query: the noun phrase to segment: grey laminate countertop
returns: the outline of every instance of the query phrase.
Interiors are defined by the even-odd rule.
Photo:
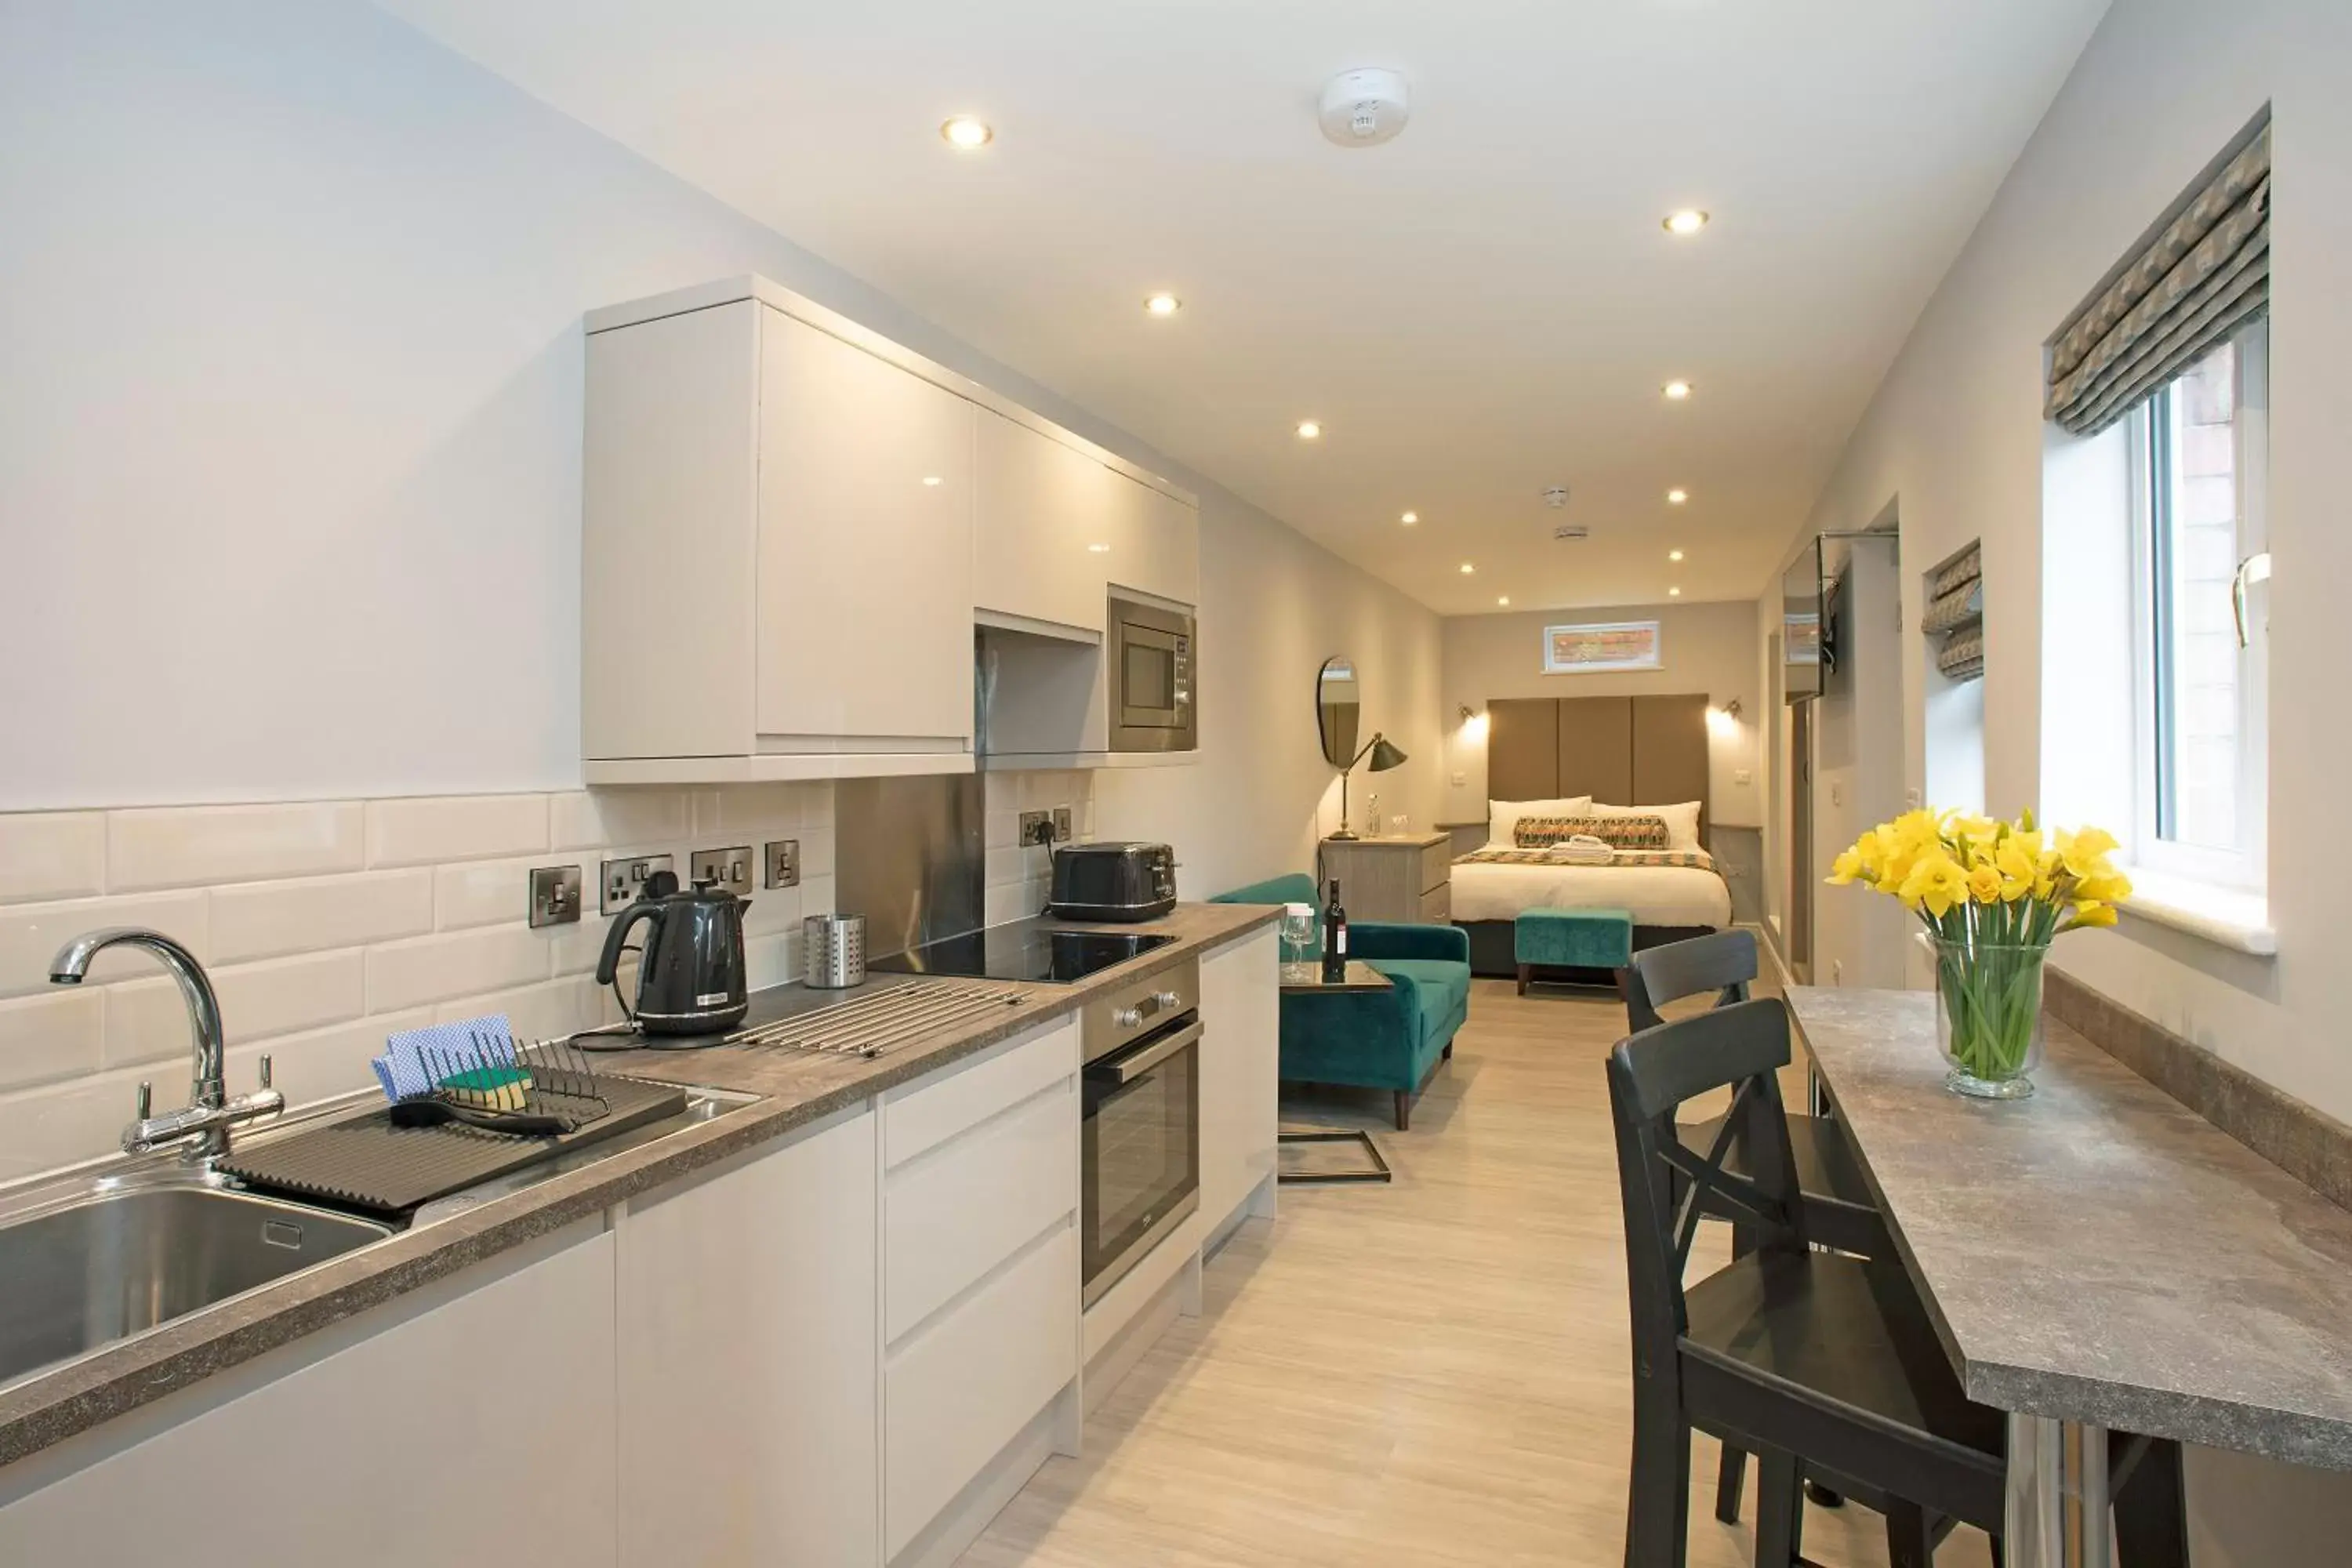
[[[1023,1000],[977,1024],[954,1025],[875,1058],[819,1057],[789,1049],[720,1047],[694,1051],[634,1051],[601,1057],[599,1069],[761,1095],[762,1100],[705,1123],[358,1250],[284,1280],[194,1313],[0,1392],[0,1466],[5,1466],[119,1415],[480,1261],[933,1070],[1027,1028],[1075,1012],[1105,987],[1129,983],[1278,919],[1273,906],[1186,904],[1161,921],[1107,929],[1171,933],[1180,941],[1076,984],[1022,985]],[[805,1005],[814,994],[793,985],[755,995],[752,1021]],[[908,977],[877,975],[868,985],[900,983]]]
[[[1968,1100],[1942,1089],[1932,993],[1799,987],[1787,994],[1801,1033],[1969,1396],[2001,1408],[2250,1452],[2307,1465],[2352,1469],[2352,1215],[2262,1158],[2053,1018],[2034,1097],[2004,1104]]]

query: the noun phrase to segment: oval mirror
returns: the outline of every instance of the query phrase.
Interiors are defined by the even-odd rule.
[[[1346,656],[1334,656],[1325,660],[1318,674],[1317,697],[1319,734],[1323,753],[1333,767],[1346,769],[1351,764],[1358,748],[1359,720],[1360,708],[1358,681],[1352,660]]]

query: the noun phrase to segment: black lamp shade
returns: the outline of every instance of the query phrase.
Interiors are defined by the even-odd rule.
[[[1389,771],[1407,761],[1407,755],[1381,734],[1376,734],[1369,749],[1368,771],[1376,772]]]

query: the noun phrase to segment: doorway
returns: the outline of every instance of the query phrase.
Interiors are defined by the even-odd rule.
[[[1790,768],[1789,816],[1786,824],[1789,879],[1787,954],[1791,973],[1799,984],[1811,984],[1811,957],[1816,878],[1812,845],[1813,835],[1811,702],[1799,702],[1790,706]]]

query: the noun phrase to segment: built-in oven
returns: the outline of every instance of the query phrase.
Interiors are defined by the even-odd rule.
[[[1184,752],[1197,749],[1197,704],[1195,688],[1195,622],[1191,613],[1114,596],[1108,600],[1107,668],[1111,685],[1108,746],[1113,752]]]
[[[1092,1001],[1082,1014],[1083,1066],[1082,1189],[1083,1306],[1092,1306],[1198,1208],[1200,1173],[1200,1061],[1202,1027],[1198,1010],[1198,963],[1188,961]]]

